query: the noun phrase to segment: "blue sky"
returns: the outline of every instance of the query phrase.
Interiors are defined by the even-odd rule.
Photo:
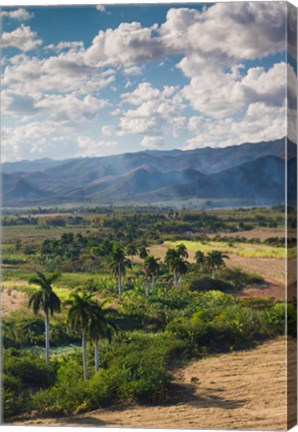
[[[208,146],[221,147],[281,138],[286,135],[285,115],[286,105],[286,79],[292,94],[296,85],[295,60],[291,59],[291,66],[286,64],[286,3],[239,3],[151,5],[30,7],[2,8],[2,126],[3,160],[35,159],[45,157],[60,159],[85,156],[98,156],[150,149],[192,148]],[[290,125],[288,133],[293,140],[295,107],[293,103],[289,112]],[[289,56],[295,52],[295,46],[289,41]]]

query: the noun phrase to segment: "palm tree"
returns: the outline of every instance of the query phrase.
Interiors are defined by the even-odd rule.
[[[145,246],[142,246],[139,250],[139,257],[144,260],[148,255],[148,251]]]
[[[50,356],[50,315],[52,315],[56,312],[60,312],[61,308],[61,302],[57,294],[53,291],[52,284],[58,277],[59,275],[55,273],[47,277],[43,273],[38,271],[35,276],[34,276],[29,279],[29,283],[38,285],[41,288],[33,294],[30,298],[28,304],[29,307],[32,307],[34,314],[38,314],[40,310],[43,310],[45,317],[45,349],[46,365],[49,366]]]
[[[152,294],[154,294],[155,280],[156,275],[158,274],[159,270],[160,267],[158,262],[159,258],[155,258],[154,256],[147,256],[144,261],[145,271],[146,274],[151,277]]]
[[[187,266],[187,262],[184,260],[179,256],[173,261],[172,267],[175,272],[176,276],[176,284],[177,286],[179,280],[180,286],[181,288],[182,286],[182,275],[186,273],[188,269]]]
[[[219,271],[225,264],[224,259],[229,259],[229,257],[221,252],[219,251],[212,251],[207,254],[206,262],[208,266],[212,269],[212,277],[214,280],[215,276],[215,271],[216,267]]]
[[[105,308],[106,302],[98,303],[94,301],[90,310],[89,332],[91,340],[93,340],[95,344],[95,372],[99,371],[99,338],[107,338],[110,343],[114,332],[118,330],[117,326],[111,318],[110,315],[116,312],[113,308]]]
[[[70,306],[68,313],[68,319],[71,326],[74,330],[82,330],[82,341],[83,361],[84,379],[88,379],[87,352],[87,336],[88,326],[94,310],[94,304],[92,301],[92,294],[88,293],[79,294],[74,292],[70,294],[69,298],[65,304]]]
[[[203,252],[199,251],[198,250],[195,254],[195,260],[196,262],[200,267],[201,272],[203,269],[203,267],[206,261],[206,258]]]
[[[126,258],[124,250],[119,244],[114,244],[113,247],[112,251],[109,258],[110,258],[110,267],[115,276],[117,276],[118,282],[118,291],[119,297],[121,300],[122,294],[122,276],[125,276],[126,272],[126,268],[130,265],[129,261]]]
[[[133,256],[135,256],[138,252],[136,245],[133,243],[129,243],[126,248],[126,253],[130,256],[131,260],[132,265],[133,263]]]
[[[145,294],[147,298],[149,295],[149,271],[148,267],[145,266],[144,268],[145,280]]]
[[[165,256],[165,262],[170,272],[171,271],[172,271],[174,276],[173,285],[176,286],[178,281],[176,270],[176,260],[179,259],[179,255],[177,250],[175,249],[168,249]]]
[[[176,249],[180,257],[187,258],[188,258],[189,255],[188,254],[186,246],[184,244],[180,244],[176,246]]]

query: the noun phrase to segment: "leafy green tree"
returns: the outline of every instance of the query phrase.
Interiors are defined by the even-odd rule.
[[[52,315],[56,312],[61,312],[61,301],[57,295],[53,290],[52,284],[59,276],[56,272],[48,277],[41,272],[37,271],[35,276],[34,276],[29,279],[29,283],[38,285],[41,289],[32,294],[27,305],[33,309],[34,314],[38,314],[41,309],[45,315],[45,349],[46,365],[49,366],[50,356],[50,315]]]
[[[130,264],[128,260],[126,258],[124,249],[118,244],[114,244],[113,249],[111,253],[109,258],[110,262],[110,268],[115,276],[117,276],[118,282],[118,293],[120,300],[122,296],[122,278],[126,273],[126,269]]]
[[[215,276],[215,269],[221,270],[220,269],[225,265],[224,259],[228,259],[229,257],[220,251],[215,250],[215,251],[210,252],[207,254],[206,261],[207,266],[212,269],[212,277],[214,280]]]
[[[146,275],[151,276],[151,282],[152,294],[154,294],[155,283],[155,279],[159,271],[160,267],[160,266],[158,262],[159,259],[154,257],[155,256],[147,256],[144,261],[144,263],[145,271]],[[148,291],[149,293],[149,288]]]
[[[111,342],[113,333],[119,329],[113,320],[112,321],[111,315],[115,313],[115,309],[105,307],[106,302],[99,303],[93,302],[90,311],[89,332],[91,340],[93,340],[95,344],[95,372],[99,371],[99,340],[106,338]]]
[[[81,295],[78,293],[71,293],[68,300],[64,303],[70,306],[68,313],[68,320],[72,328],[77,331],[82,331],[82,341],[83,361],[84,379],[88,379],[87,351],[87,338],[88,326],[91,318],[94,313],[94,303],[92,300],[92,294],[88,293],[84,293]]]

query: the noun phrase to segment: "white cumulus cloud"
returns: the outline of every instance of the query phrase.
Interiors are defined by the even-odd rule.
[[[165,142],[164,143],[164,138],[161,136],[144,136],[140,144],[142,148],[143,147],[149,149],[159,149],[164,146]]]
[[[1,43],[3,48],[10,47],[14,47],[26,52],[27,51],[33,50],[37,48],[42,44],[42,40],[37,38],[37,34],[31,30],[29,26],[22,25],[14,30],[10,32],[2,32],[2,39]]]
[[[18,8],[20,9],[10,10],[8,11],[4,10],[0,12],[0,17],[6,17],[20,21],[25,21],[30,19],[34,17],[34,14],[29,12],[26,9],[22,8]]]

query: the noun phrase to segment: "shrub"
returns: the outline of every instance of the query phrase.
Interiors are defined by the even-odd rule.
[[[247,273],[243,271],[239,268],[225,268],[221,271],[220,275],[222,279],[234,285],[234,286],[237,290],[241,290],[247,286],[248,286],[256,284],[262,284],[265,282],[263,278],[253,273]]]
[[[188,319],[182,317],[174,319],[167,327],[167,331],[174,333],[177,338],[191,341],[200,351],[209,352],[222,352],[227,350],[244,348],[253,346],[257,342],[284,332],[284,304],[268,305],[268,309],[264,311],[257,308],[252,308],[247,305],[242,305],[242,300],[238,300],[226,299],[227,296],[223,294],[217,300],[214,292],[209,292],[197,300],[197,308],[194,314]],[[203,298],[210,293],[210,298]],[[213,299],[213,305],[211,308],[211,302]],[[222,303],[227,300],[226,304]]]
[[[3,365],[3,372],[15,377],[17,379],[24,385],[31,388],[44,388],[50,386],[55,382],[57,365],[53,362],[50,367],[46,367],[44,359],[37,355],[29,354],[18,352],[18,355],[14,355],[14,352],[6,350]]]
[[[58,371],[56,384],[51,388],[36,393],[32,399],[32,404],[39,413],[41,415],[64,415],[75,411],[79,406],[83,404],[86,398],[86,393],[87,391],[85,383],[82,377],[82,368],[79,363],[72,359],[63,362]]]
[[[8,373],[4,373],[2,379],[2,393],[3,409],[4,421],[8,420],[14,416],[26,411],[29,407],[30,403],[30,395],[28,391],[22,383],[20,379]]]
[[[82,366],[76,359],[69,359],[62,363],[58,371],[56,384],[51,388],[37,392],[32,399],[32,406],[38,411],[39,415],[63,415],[93,409],[120,401],[133,400],[142,403],[160,403],[168,398],[171,379],[169,368],[174,366],[177,360],[188,358],[191,350],[189,344],[182,341],[176,340],[169,335],[164,334],[148,335],[135,332],[131,332],[120,337],[117,344],[108,346],[103,354],[102,368],[86,382],[82,378]]]
[[[221,279],[213,279],[209,277],[202,277],[204,278],[195,279],[191,280],[188,284],[188,288],[192,291],[212,291],[217,290],[223,292],[231,292],[235,291],[235,286],[230,283],[225,281]]]

